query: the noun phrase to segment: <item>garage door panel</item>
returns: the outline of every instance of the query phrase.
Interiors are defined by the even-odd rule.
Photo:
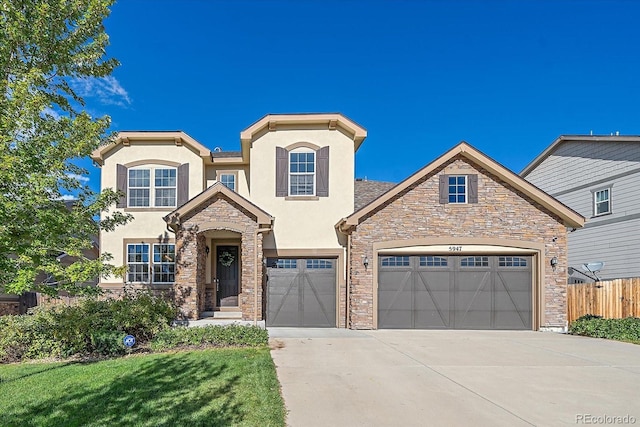
[[[416,310],[414,313],[414,327],[418,329],[446,329],[450,327],[450,312],[448,309],[443,311],[433,310]]]
[[[412,328],[412,321],[413,313],[411,309],[400,310],[390,309],[383,312],[379,317],[379,323],[382,328],[391,329],[408,329]]]
[[[384,291],[394,291],[402,288],[407,285],[409,279],[412,273],[408,271],[380,271],[379,276],[379,290]]]
[[[504,289],[514,290],[512,291],[530,292],[531,288],[530,275],[530,271],[510,272],[498,271],[497,278],[500,280],[495,283]]]
[[[456,256],[442,257],[408,256],[409,262],[397,263],[392,267],[379,264],[378,328],[418,328],[435,329],[446,328],[469,329],[532,329],[532,292],[531,257],[494,256]]]
[[[286,259],[286,262],[277,262],[284,260],[268,259],[267,300],[267,326],[318,327],[336,327],[336,277],[335,260],[327,259],[306,259]]]
[[[379,293],[379,301],[380,299],[379,308],[382,309],[389,309],[402,307],[410,310],[412,306],[413,298],[413,293],[410,289],[405,291],[400,290],[392,291],[384,291]]]
[[[495,296],[495,304],[497,310],[501,307],[514,308],[521,310],[525,310],[529,308],[531,303],[531,293],[527,292],[519,291],[513,291],[511,290],[507,292],[502,292],[496,291]]]
[[[519,311],[514,310],[510,311],[497,310],[494,316],[495,328],[498,329],[514,330],[527,329],[531,329],[531,312]]]

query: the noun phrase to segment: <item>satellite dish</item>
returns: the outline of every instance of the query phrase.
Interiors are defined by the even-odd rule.
[[[598,261],[600,262],[595,262],[587,263],[583,264],[582,267],[584,271],[588,271],[592,273],[595,273],[601,270],[602,270],[605,265],[605,261]]]
[[[584,271],[589,271],[594,277],[597,283],[598,282],[600,281],[600,279],[597,275],[598,272],[603,269],[605,265],[605,261],[598,261],[600,262],[595,262],[587,263],[583,264],[582,267]]]

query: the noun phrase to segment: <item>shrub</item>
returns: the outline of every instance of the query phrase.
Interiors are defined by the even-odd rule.
[[[90,339],[92,347],[95,353],[106,356],[118,356],[126,353],[127,348],[124,344],[125,333],[113,331],[99,331],[91,334]]]
[[[185,346],[209,347],[246,346],[254,347],[267,345],[268,341],[268,332],[260,327],[233,324],[224,326],[216,325],[201,327],[175,327],[161,331],[151,342],[151,348],[155,351],[160,351]]]
[[[600,316],[592,315],[585,315],[575,320],[569,327],[569,332],[573,334],[601,338],[640,343],[640,318],[630,317],[622,319],[605,319]]]
[[[121,341],[126,334],[134,335],[138,343],[144,344],[164,329],[169,328],[170,322],[175,318],[177,311],[170,302],[144,291],[133,292],[129,291],[120,299],[99,300],[94,298],[85,299],[75,306],[40,307],[33,310],[29,315],[17,316],[5,316],[0,319],[0,363],[49,357],[68,357],[72,355],[95,355],[112,356],[124,353],[126,349]]]

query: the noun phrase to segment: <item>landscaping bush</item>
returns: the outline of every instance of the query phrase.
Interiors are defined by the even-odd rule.
[[[155,351],[160,351],[184,346],[193,347],[206,347],[249,346],[254,347],[267,345],[268,341],[268,333],[266,330],[256,326],[248,326],[233,324],[224,326],[214,325],[202,327],[176,327],[159,332],[157,336],[151,341],[151,348]]]
[[[0,319],[0,363],[50,357],[56,358],[77,355],[90,355],[113,356],[124,353],[126,349],[122,341],[123,337],[128,334],[134,335],[138,343],[146,343],[164,329],[169,328],[170,322],[174,320],[177,312],[175,308],[170,302],[144,291],[134,292],[129,291],[120,299],[99,300],[94,298],[85,299],[75,306],[40,307],[35,309],[28,315],[16,316],[5,316]]]
[[[601,338],[632,342],[640,344],[640,318],[630,317],[622,319],[605,319],[600,316],[592,315],[588,314],[577,319],[569,325],[569,332],[573,334]]]

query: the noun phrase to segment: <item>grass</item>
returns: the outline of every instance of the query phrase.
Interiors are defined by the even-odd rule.
[[[274,366],[267,347],[244,349],[211,349],[135,356],[90,363],[68,362],[0,365],[0,425],[5,426],[108,426],[116,425],[139,426],[284,426],[285,411]]]

